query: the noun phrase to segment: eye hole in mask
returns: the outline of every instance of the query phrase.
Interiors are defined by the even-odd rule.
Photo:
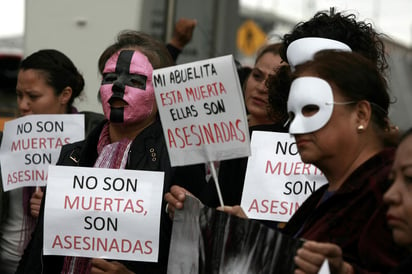
[[[333,110],[335,105],[341,106],[356,103],[356,101],[335,102],[331,86],[324,80],[320,78],[306,76],[308,77],[299,77],[292,82],[287,105],[288,109],[289,119],[285,124],[285,128],[290,122],[289,129],[289,134],[301,134],[313,132],[321,128],[326,125],[332,115]]]
[[[131,75],[130,78],[130,86],[141,89],[145,90],[146,86],[147,77],[143,75]]]
[[[304,117],[310,117],[316,114],[319,110],[319,106],[312,104],[310,104],[303,107],[301,112]],[[295,117],[295,113],[293,112],[289,112],[288,115],[289,116],[288,119],[284,125],[285,126],[292,122],[294,122],[293,121]]]
[[[112,73],[107,73],[109,74],[104,74],[103,76],[102,83],[104,84],[108,83],[112,83],[118,78],[117,75],[118,74]]]
[[[316,114],[319,110],[319,106],[311,104],[307,105],[302,108],[302,115],[305,117],[310,117]]]
[[[123,74],[111,73],[107,73],[103,75],[102,84],[113,84],[116,82],[120,82],[124,85],[126,85],[134,88],[138,88],[144,90],[146,89],[146,86],[147,76],[138,74]]]
[[[333,94],[331,86],[324,80],[317,77],[299,77],[292,82],[287,105],[289,116],[289,133],[294,134],[299,134],[312,132],[318,130],[326,124],[331,116],[333,110]],[[327,102],[332,102],[330,106]]]

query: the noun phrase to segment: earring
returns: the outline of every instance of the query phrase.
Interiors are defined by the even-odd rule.
[[[365,129],[363,125],[362,124],[358,126],[357,129],[358,133],[360,133],[364,131]]]

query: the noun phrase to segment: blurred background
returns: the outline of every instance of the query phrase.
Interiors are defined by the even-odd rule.
[[[97,96],[100,79],[97,68],[97,60],[104,48],[113,42],[117,33],[124,29],[132,29],[144,31],[165,42],[170,39],[175,22],[180,18],[193,18],[198,21],[191,41],[184,49],[178,59],[178,63],[186,63],[224,55],[231,54],[243,65],[252,65],[257,50],[267,41],[277,41],[297,23],[309,19],[318,11],[336,7],[337,11],[349,11],[358,15],[358,19],[368,21],[379,31],[386,34],[385,42],[390,66],[389,83],[393,103],[389,117],[403,130],[412,126],[412,110],[409,106],[412,102],[412,17],[409,13],[412,9],[412,1],[408,0],[269,0],[125,0],[118,1],[106,0],[0,0],[0,131],[5,120],[12,119],[16,114],[15,88],[18,63],[22,58],[42,48],[55,48],[67,54],[83,74],[86,81],[85,93],[81,99],[74,103],[79,110],[101,111]]]

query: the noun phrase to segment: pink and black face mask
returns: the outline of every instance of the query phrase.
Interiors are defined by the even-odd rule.
[[[106,63],[103,72],[103,79],[99,90],[102,102],[104,115],[109,120],[114,123],[121,123],[128,124],[137,122],[141,122],[148,118],[152,113],[154,109],[155,101],[154,89],[152,83],[152,76],[153,68],[147,57],[139,51],[127,50],[122,50],[110,57]]]

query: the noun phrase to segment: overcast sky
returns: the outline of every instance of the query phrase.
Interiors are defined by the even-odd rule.
[[[316,11],[327,9],[331,6],[338,7],[338,10],[349,10],[358,14],[359,19],[366,20],[372,23],[379,30],[385,33],[403,45],[412,47],[412,18],[411,14],[412,8],[412,0],[252,0],[239,0],[242,4],[253,7],[262,7],[266,10],[272,10],[282,16],[284,16],[296,21],[306,20],[311,17]],[[24,30],[24,10],[25,0],[0,0],[0,37],[22,35]]]

